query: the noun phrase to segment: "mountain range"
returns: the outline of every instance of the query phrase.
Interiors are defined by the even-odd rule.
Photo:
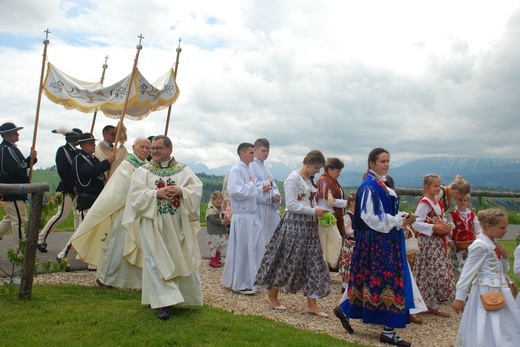
[[[490,188],[501,190],[520,190],[520,159],[473,158],[463,157],[428,157],[410,161],[398,167],[391,167],[389,172],[398,187],[421,187],[424,175],[433,173],[440,175],[444,185],[450,184],[455,179],[456,175],[460,175],[474,187]],[[345,187],[355,187],[359,185],[364,172],[365,164],[358,164],[354,165],[347,163],[339,178],[341,185]],[[275,179],[283,182],[290,172],[300,166],[291,167],[280,163],[266,161]],[[195,173],[205,173],[209,175],[225,176],[231,165],[210,169],[202,163],[188,164]],[[349,171],[349,166],[356,168]]]

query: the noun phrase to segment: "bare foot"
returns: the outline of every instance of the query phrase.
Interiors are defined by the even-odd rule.
[[[321,317],[328,318],[329,316],[328,314],[324,312],[320,309],[317,307],[312,308],[308,307],[307,308],[305,312],[307,312],[306,313],[315,315]]]
[[[278,299],[276,298],[270,298],[269,296],[265,296],[264,299],[270,306],[277,310],[286,310],[286,307],[280,303]]]

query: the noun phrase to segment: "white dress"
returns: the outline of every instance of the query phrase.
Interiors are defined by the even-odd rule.
[[[226,257],[222,278],[222,284],[234,291],[240,291],[245,289],[256,290],[254,283],[256,273],[265,251],[266,244],[261,238],[262,226],[256,214],[257,204],[256,200],[257,190],[255,183],[250,180],[250,174],[247,165],[241,161],[237,161],[234,166],[230,169],[227,186],[233,212],[230,228],[230,232]]]
[[[256,213],[262,224],[262,243],[267,244],[270,240],[277,226],[280,221],[280,217],[278,213],[280,202],[276,203],[272,200],[277,194],[280,195],[278,187],[272,179],[272,174],[269,168],[261,160],[254,158],[253,162],[249,164],[249,169],[250,173],[255,180],[257,191],[257,208]],[[268,192],[263,192],[263,185],[271,184],[272,189]]]
[[[460,324],[456,346],[464,346],[501,347],[518,346],[520,342],[520,309],[507,285],[505,274],[509,269],[508,259],[499,259],[495,251],[495,246],[492,240],[481,232],[469,247],[469,254],[456,287],[456,300],[466,301],[467,291],[471,283],[471,290]],[[506,307],[496,311],[485,311],[479,295],[493,291],[501,291],[506,302]]]
[[[514,274],[516,277],[520,277],[520,245],[515,249],[514,254],[514,263],[513,270]],[[520,295],[517,295],[516,301],[520,307]]]

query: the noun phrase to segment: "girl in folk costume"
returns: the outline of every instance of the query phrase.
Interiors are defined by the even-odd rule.
[[[445,211],[449,210],[451,203],[452,197],[456,201],[462,197],[470,193],[471,185],[459,175],[457,175],[454,181],[449,185],[445,187],[441,186],[439,193],[435,195],[435,200],[439,201],[443,204]]]
[[[255,286],[269,291],[264,299],[275,310],[286,310],[285,306],[280,303],[278,296],[280,290],[291,294],[302,293],[307,299],[306,313],[326,318],[328,314],[321,310],[317,305],[316,299],[326,297],[332,293],[332,283],[327,265],[323,258],[323,254],[319,239],[318,228],[318,221],[327,211],[316,206],[315,199],[317,190],[313,181],[314,176],[319,172],[325,163],[325,159],[320,150],[311,150],[303,160],[303,166],[298,170],[291,172],[284,183],[285,193],[286,209],[267,247],[256,276]]]
[[[342,292],[344,292],[347,287],[350,267],[350,259],[355,243],[355,233],[353,227],[353,222],[356,196],[356,192],[351,192],[347,198],[347,204],[346,206],[347,212],[344,216],[345,235],[340,253],[339,264],[339,269],[338,271],[342,279],[343,283]]]
[[[447,215],[447,219],[454,225],[451,238],[455,243],[455,248],[452,248],[452,261],[455,277],[458,278],[461,272],[468,255],[468,247],[475,239],[477,234],[481,232],[480,224],[474,212],[468,208],[470,204],[470,195],[468,194],[457,199],[457,207]]]
[[[520,340],[520,308],[514,298],[507,284],[506,274],[509,270],[508,253],[503,245],[495,243],[495,239],[502,239],[507,231],[508,219],[504,211],[496,209],[489,209],[478,212],[478,218],[482,227],[482,232],[478,234],[475,240],[469,247],[469,254],[456,287],[456,296],[452,306],[453,310],[457,313],[463,313],[458,332],[456,346],[484,346],[488,347],[517,346]],[[486,311],[479,295],[491,292],[501,292],[506,303],[506,307],[493,311]],[[471,288],[466,306],[467,290],[471,284]]]
[[[207,231],[207,244],[210,251],[210,256],[211,256],[209,265],[212,267],[222,267],[221,256],[222,252],[227,248],[228,240],[228,227],[230,223],[230,219],[224,218],[223,213],[224,211],[222,207],[223,201],[223,195],[219,190],[212,193],[211,198],[206,211]]]
[[[318,180],[316,185],[318,190],[317,199],[317,206],[331,212],[333,212],[337,220],[337,226],[340,234],[343,238],[345,235],[345,230],[343,220],[344,209],[346,206],[347,202],[344,198],[344,192],[338,180],[339,177],[344,166],[344,164],[339,158],[327,158],[324,168],[324,172]]]
[[[345,199],[344,192],[338,179],[345,164],[339,158],[328,158],[325,163],[324,168],[324,172],[319,178],[316,184],[318,190],[316,198],[317,203],[317,207],[324,209],[334,214],[336,221],[335,225],[323,226],[321,222],[319,225],[320,241],[322,244],[325,260],[329,263],[329,268],[336,269],[337,267],[342,240],[345,235],[344,218],[344,210],[347,204]]]
[[[455,287],[453,270],[450,258],[450,247],[453,243],[448,236],[451,231],[451,226],[444,216],[444,208],[442,203],[436,201],[435,197],[439,192],[441,188],[441,179],[438,175],[429,174],[424,177],[423,186],[425,194],[421,199],[415,211],[417,218],[412,227],[419,233],[419,249],[415,261],[413,269],[414,276],[422,296],[424,299],[428,308],[427,312],[442,317],[449,317],[448,313],[440,311],[437,304],[437,300],[447,300],[452,298]]]

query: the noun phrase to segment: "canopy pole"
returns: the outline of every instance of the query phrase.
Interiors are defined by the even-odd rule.
[[[46,58],[47,47],[49,43],[48,36],[51,32],[47,29],[45,32],[47,37],[43,40],[44,48],[42,62],[41,73],[39,87],[35,120],[32,145],[31,149],[31,153],[35,150],[38,126],[40,109],[42,92],[43,86],[44,73]],[[34,160],[35,159],[30,155],[29,168],[29,181],[33,180],[32,179],[32,175]]]
[[[123,109],[121,113],[119,124],[112,152],[114,154],[116,153],[117,145],[119,141],[122,127],[130,95],[133,82],[135,75],[139,57],[140,51],[142,49],[141,40],[144,38],[141,33],[138,37],[139,39],[139,44],[135,46],[137,50],[132,71],[130,76],[128,88]]]
[[[136,46],[137,51],[135,56],[134,63],[130,77],[128,85],[128,89],[125,98],[125,102],[121,113],[120,120],[118,124],[116,136],[112,151],[113,154],[116,154],[117,147],[120,137],[123,126],[124,117],[126,113],[127,106],[128,104],[132,86],[135,75],[136,69],[138,62],[140,51],[142,49],[141,40],[144,38],[141,33],[138,37],[139,38],[139,42]],[[106,179],[108,181],[110,177],[108,172]]]
[[[105,62],[102,66],[103,69],[100,81],[101,86],[103,84],[106,70],[108,66],[107,63],[108,58],[109,59],[108,54],[105,58]],[[93,134],[94,132],[94,127],[96,120],[98,110],[96,108],[96,110],[93,115],[93,118],[90,133]]]
[[[176,84],[177,70],[178,72],[179,57],[182,50],[180,47],[181,42],[181,38],[179,38],[179,44],[177,49],[176,50],[177,53],[176,58],[174,73],[174,78]],[[168,108],[166,123],[164,134],[167,137],[169,125],[171,113],[172,106],[171,104]]]

